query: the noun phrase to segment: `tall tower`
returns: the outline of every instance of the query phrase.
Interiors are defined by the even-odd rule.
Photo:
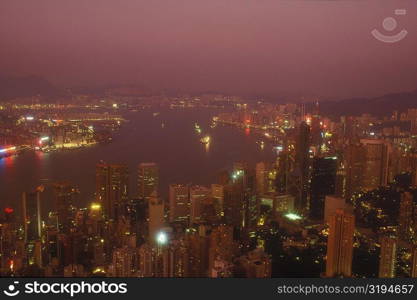
[[[153,192],[158,192],[159,176],[159,171],[158,167],[156,163],[140,163],[138,169],[138,197],[142,198],[146,198],[150,197]]]
[[[399,228],[399,237],[405,240],[410,240],[413,236],[413,215],[414,207],[413,198],[412,194],[408,192],[403,192],[401,196],[400,206],[398,220]]]
[[[207,199],[211,196],[211,191],[208,187],[200,186],[196,185],[198,186],[191,186],[190,189],[190,222],[191,224],[195,223],[199,223],[202,219],[202,215],[204,202]]]
[[[362,181],[362,188],[366,190],[370,190],[378,188],[380,186],[385,186],[388,182],[388,165],[390,149],[386,142],[382,140],[363,139],[361,142],[364,146],[366,150],[366,156]]]
[[[364,173],[364,169],[366,154],[366,150],[364,146],[360,144],[349,144],[344,151],[344,163],[346,176],[345,187],[345,191],[344,195],[346,199],[350,199],[353,194],[360,191],[362,188],[362,184]]]
[[[96,166],[96,202],[101,204],[106,218],[116,220],[126,204],[128,200],[128,168],[124,165],[118,165],[101,163]]]
[[[24,229],[25,242],[29,242],[41,239],[42,233],[42,223],[41,200],[41,191],[39,188],[33,192],[24,192],[22,195],[22,221]]]
[[[395,278],[396,253],[397,245],[397,241],[394,237],[384,236],[380,240],[381,250],[380,254],[379,271],[379,278]]]
[[[171,184],[169,187],[169,207],[170,209],[169,214],[169,218],[170,222],[179,221],[189,221],[190,210],[189,186],[181,184]]]
[[[297,195],[293,195],[296,197],[295,208],[300,212],[304,211],[308,206],[308,184],[310,161],[309,155],[310,143],[310,127],[305,121],[300,124],[296,147],[295,170],[299,178],[299,191]]]
[[[150,196],[150,197],[148,205],[149,205],[149,225],[148,223],[149,229],[148,228],[149,236],[149,240],[151,244],[155,244],[157,241],[157,235],[160,230],[164,227],[165,220],[164,215],[164,205],[161,199],[156,196],[156,192]]]
[[[415,247],[413,247],[412,252],[412,257],[411,272],[410,277],[415,278],[417,277],[417,248]]]
[[[322,220],[324,216],[325,200],[326,195],[333,195],[335,192],[336,177],[337,165],[337,157],[316,157],[313,161],[311,178],[310,189],[310,217],[317,220]]]
[[[53,184],[54,198],[55,210],[57,214],[57,226],[58,230],[66,230],[68,226],[70,217],[72,212],[74,208],[73,203],[74,199],[74,195],[77,193],[77,189],[68,182],[58,182]]]
[[[329,233],[327,245],[326,277],[334,277],[336,276],[351,277],[352,271],[351,273],[353,249],[353,241],[355,226],[355,217],[343,210],[336,210],[335,214],[329,218]]]

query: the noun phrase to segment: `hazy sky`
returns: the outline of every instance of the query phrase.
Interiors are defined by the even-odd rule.
[[[239,93],[298,94],[345,97],[380,94],[417,89],[417,0],[179,0],[0,0],[0,74],[24,75],[31,74],[41,75],[58,85],[82,85],[112,83],[142,83],[159,88],[177,88],[185,90],[220,90]],[[370,33],[375,27],[385,34],[396,34],[403,29],[408,30],[408,36],[396,44],[387,44],[376,40]],[[388,16],[395,17],[399,26],[390,33],[384,30],[381,23]],[[395,16],[393,11],[398,8],[407,9],[407,16]]]

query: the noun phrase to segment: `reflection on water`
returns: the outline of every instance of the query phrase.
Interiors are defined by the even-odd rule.
[[[141,162],[155,162],[159,164],[160,170],[160,193],[166,197],[169,183],[184,183],[209,184],[217,181],[217,175],[222,169],[230,168],[234,161],[245,161],[252,163],[265,159],[272,160],[275,154],[271,151],[262,151],[256,143],[256,139],[249,131],[226,126],[211,126],[211,118],[219,111],[213,110],[189,110],[171,110],[161,111],[158,116],[154,117],[152,111],[145,111],[127,114],[126,118],[130,121],[115,135],[113,143],[93,146],[89,148],[47,153],[37,152],[27,152],[18,156],[0,160],[0,207],[20,203],[21,191],[33,189],[45,180],[54,181],[67,180],[79,186],[81,193],[80,200],[84,202],[91,201],[94,195],[95,177],[95,164],[101,160],[111,163],[123,163],[129,165],[131,185],[129,193],[133,196],[136,192],[136,173],[137,165]],[[202,136],[195,133],[195,123],[199,124],[203,132],[211,137],[210,143],[202,144],[200,140]]]

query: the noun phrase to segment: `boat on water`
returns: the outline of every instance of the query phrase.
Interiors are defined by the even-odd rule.
[[[0,148],[0,159],[3,158],[11,156],[17,154],[17,148],[14,146],[8,146]]]
[[[200,134],[202,131],[199,125],[200,124],[195,123],[194,126],[195,129],[198,134]]]
[[[211,138],[209,138],[211,137],[207,135],[202,138],[200,140],[201,143],[206,144],[210,143]]]
[[[153,115],[155,117],[159,115],[161,113],[157,112],[154,112]]]

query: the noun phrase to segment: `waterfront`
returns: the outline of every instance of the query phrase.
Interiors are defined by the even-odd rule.
[[[232,167],[233,162],[244,161],[253,164],[262,160],[273,160],[274,154],[271,147],[266,147],[262,150],[256,142],[258,138],[246,130],[225,126],[210,127],[212,117],[220,111],[213,109],[171,109],[161,110],[159,115],[154,115],[155,110],[148,109],[134,113],[125,113],[124,116],[128,121],[114,137],[113,142],[106,144],[102,144],[80,149],[46,153],[29,151],[18,156],[11,157],[0,160],[0,208],[8,205],[16,208],[20,207],[20,199],[22,191],[30,191],[42,183],[66,180],[78,186],[80,190],[78,201],[81,206],[93,201],[95,185],[95,165],[101,160],[111,163],[123,163],[128,165],[130,173],[130,195],[134,196],[136,192],[137,166],[140,162],[156,162],[160,169],[160,193],[166,198],[169,183],[179,183],[208,184],[216,182],[218,173],[223,169]],[[200,138],[208,133],[211,137],[210,144],[205,145],[200,142]],[[197,122],[202,128],[201,136],[197,135],[194,126]]]

